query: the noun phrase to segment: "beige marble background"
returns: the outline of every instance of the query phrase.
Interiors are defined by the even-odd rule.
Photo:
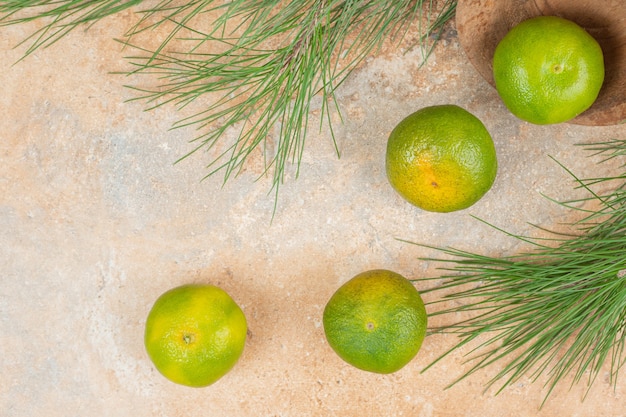
[[[336,126],[341,158],[336,157],[328,132],[311,129],[298,179],[290,169],[272,221],[273,198],[268,177],[257,178],[262,168],[259,154],[239,177],[223,185],[220,175],[201,181],[207,160],[201,153],[178,164],[172,162],[190,150],[190,131],[169,129],[181,114],[168,106],[148,113],[124,84],[136,81],[112,72],[125,68],[124,53],[113,39],[126,29],[130,15],[121,15],[69,35],[64,40],[17,63],[25,49],[13,47],[36,26],[0,27],[0,415],[9,417],[104,416],[391,416],[626,416],[626,380],[623,375],[615,389],[608,383],[608,366],[582,402],[586,386],[561,384],[541,411],[543,377],[533,384],[527,377],[496,395],[494,390],[483,392],[484,383],[499,370],[498,364],[446,390],[446,386],[468,368],[462,350],[454,353],[423,374],[424,367],[456,342],[453,336],[429,335],[417,357],[404,369],[390,376],[362,372],[342,362],[326,344],[321,323],[322,308],[340,283],[369,268],[390,268],[410,278],[437,275],[436,265],[418,260],[437,253],[405,242],[401,239],[494,254],[515,254],[526,247],[472,218],[472,214],[514,233],[536,234],[530,223],[551,228],[576,216],[541,195],[562,199],[580,196],[571,179],[550,157],[554,157],[582,177],[615,172],[617,165],[602,164],[574,144],[624,137],[624,127],[536,126],[518,120],[504,109],[496,94],[468,62],[451,26],[426,65],[419,69],[420,51],[384,50],[367,61],[337,92],[346,123]],[[384,171],[384,150],[389,131],[405,116],[423,106],[447,103],[459,104],[481,118],[494,137],[501,167],[494,188],[469,210],[443,215],[423,212],[405,203],[388,185]],[[155,371],[143,348],[144,319],[158,294],[189,281],[211,283],[225,288],[242,307],[248,318],[250,331],[244,354],[234,370],[212,386],[197,390],[172,384]]]

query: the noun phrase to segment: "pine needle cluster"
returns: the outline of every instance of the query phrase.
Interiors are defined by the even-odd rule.
[[[432,2],[408,0],[378,0],[370,1],[320,0],[293,1],[271,0],[259,1],[237,0],[223,4],[210,0],[202,0],[192,8],[174,9],[166,19],[177,23],[176,30],[187,35],[180,38],[175,50],[167,49],[174,36],[169,36],[164,43],[154,50],[142,50],[143,54],[127,57],[134,67],[133,75],[141,74],[158,77],[161,82],[151,89],[136,88],[140,98],[157,106],[172,103],[182,109],[202,97],[208,103],[201,110],[179,121],[174,127],[195,126],[199,133],[192,141],[197,144],[190,154],[200,150],[218,149],[218,154],[207,166],[207,177],[223,170],[225,180],[241,171],[249,157],[260,146],[265,158],[265,173],[271,171],[274,189],[277,193],[288,165],[294,165],[297,177],[310,125],[311,104],[315,100],[319,100],[320,129],[326,122],[338,155],[339,151],[334,137],[332,115],[341,113],[334,91],[360,63],[388,39],[399,40],[414,20],[422,20],[426,13],[429,23],[422,35],[422,41],[452,17],[456,2],[446,1],[442,10],[435,14]],[[200,13],[219,10],[219,17],[201,28],[193,23]],[[223,140],[227,131],[237,128],[236,140],[225,144]],[[239,22],[231,32],[229,26],[233,21]],[[158,9],[170,8],[166,0]]]
[[[42,19],[46,23],[24,42],[31,41],[25,55],[54,43],[79,26],[92,24],[103,18],[131,7],[140,17],[139,22],[120,37],[126,46],[134,49],[135,53],[127,58],[132,68],[128,75],[147,75],[158,83],[149,87],[128,86],[138,92],[137,99],[145,101],[150,109],[167,104],[177,106],[181,111],[195,101],[207,104],[183,117],[172,127],[194,127],[197,133],[191,140],[195,145],[187,156],[201,150],[210,150],[207,176],[223,171],[225,180],[239,173],[252,153],[259,147],[265,158],[265,174],[271,174],[276,197],[287,166],[293,166],[297,178],[309,127],[311,105],[315,99],[320,101],[320,127],[328,126],[338,155],[332,124],[332,114],[341,115],[334,91],[362,61],[373,53],[387,40],[398,42],[410,27],[418,22],[420,34],[417,43],[423,44],[454,15],[456,0],[233,0],[229,1],[207,0],[6,0],[0,2],[0,26]],[[164,41],[153,49],[133,41],[147,32],[164,34]],[[227,141],[227,132],[237,131],[235,141]]]
[[[500,383],[499,392],[525,376],[534,380],[544,375],[548,397],[560,381],[570,377],[573,385],[585,379],[589,388],[609,362],[608,380],[616,385],[619,372],[626,362],[626,171],[620,175],[608,178],[574,179],[591,194],[587,199],[564,203],[569,209],[584,210],[583,220],[570,225],[574,230],[574,235],[553,234],[554,238],[539,239],[510,235],[533,245],[533,249],[518,255],[497,258],[449,248],[438,249],[453,259],[431,258],[426,260],[448,263],[443,276],[421,280],[443,279],[443,284],[426,291],[440,295],[431,305],[431,309],[448,302],[443,309],[432,313],[449,319],[460,313],[468,318],[441,326],[431,331],[457,335],[461,339],[456,345],[427,367],[431,367],[444,357],[461,348],[470,348],[469,359],[470,369],[459,381],[484,368],[499,366],[501,370],[494,375],[487,388]],[[588,147],[598,153],[607,156],[606,160],[626,156],[626,140],[616,140]],[[614,191],[606,195],[595,194],[593,189],[596,184],[618,184]],[[594,203],[597,209],[581,209],[581,203]]]
[[[112,15],[139,4],[144,0],[19,0],[0,0],[0,26],[16,25],[34,21],[40,21],[44,23],[17,46],[28,45],[23,57],[28,56],[38,49],[50,46],[80,26],[87,26]]]

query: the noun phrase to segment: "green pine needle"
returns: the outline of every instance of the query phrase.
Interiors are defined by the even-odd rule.
[[[79,26],[92,24],[115,13],[142,4],[143,10],[133,10],[141,16],[140,21],[123,35],[123,44],[134,47],[138,54],[127,58],[133,68],[128,74],[156,77],[159,85],[149,88],[131,86],[151,108],[173,103],[181,109],[200,99],[208,103],[203,109],[181,119],[173,128],[194,126],[199,133],[191,140],[198,145],[183,159],[199,150],[220,149],[207,165],[207,177],[223,170],[225,180],[239,173],[252,153],[260,146],[266,159],[266,173],[272,171],[274,189],[277,195],[288,164],[295,164],[297,178],[308,132],[312,103],[320,99],[320,129],[327,124],[338,155],[331,119],[333,114],[341,115],[334,91],[359,64],[387,40],[399,41],[414,21],[420,22],[420,46],[454,16],[456,0],[236,0],[226,2],[213,0],[0,0],[0,26],[42,20],[44,25],[21,43],[30,43],[24,56],[56,42]],[[153,50],[135,42],[143,33],[165,34],[165,40]],[[226,131],[238,130],[239,134],[234,142],[225,144]],[[209,22],[204,18],[209,13],[218,14],[217,18]]]
[[[525,375],[535,381],[541,374],[547,377],[545,402],[558,383],[567,377],[572,377],[572,386],[584,379],[590,388],[606,362],[610,363],[609,381],[616,385],[619,372],[626,362],[626,173],[612,178],[577,179],[578,185],[590,191],[599,208],[587,213],[583,220],[572,225],[579,232],[572,236],[555,234],[553,239],[536,240],[521,236],[514,237],[535,244],[535,250],[513,256],[497,258],[449,248],[435,248],[452,257],[452,261],[435,258],[424,259],[439,262],[451,262],[451,267],[440,268],[447,272],[442,276],[417,281],[444,280],[443,284],[426,291],[442,295],[431,307],[451,302],[452,306],[433,312],[433,316],[453,317],[459,313],[469,314],[469,318],[438,327],[432,331],[459,335],[460,341],[425,369],[429,368],[460,347],[471,347],[468,361],[473,367],[456,382],[499,362],[503,368],[491,378],[487,388],[500,383],[499,392]],[[626,155],[626,141],[616,140],[589,147],[609,159]],[[608,195],[597,195],[590,190],[592,185],[618,180],[619,186]]]
[[[320,99],[320,129],[326,123],[338,155],[331,118],[340,112],[334,91],[358,65],[387,39],[399,39],[413,21],[428,17],[428,27],[422,31],[422,42],[453,16],[456,2],[447,0],[436,14],[431,1],[397,0],[303,0],[287,2],[276,0],[255,1],[235,0],[222,5],[210,0],[196,1],[182,7],[172,7],[169,0],[165,0],[147,12],[145,20],[154,22],[146,25],[140,24],[130,33],[131,37],[172,22],[176,25],[164,42],[152,51],[132,44],[140,54],[127,57],[134,67],[130,75],[144,74],[159,80],[157,87],[147,88],[132,87],[138,92],[138,99],[147,101],[153,108],[172,103],[182,108],[201,99],[207,103],[203,108],[175,123],[174,128],[194,126],[199,133],[192,141],[197,145],[186,157],[200,150],[219,149],[216,156],[211,156],[207,168],[207,177],[223,170],[225,180],[239,173],[252,153],[261,145],[265,159],[265,174],[271,171],[276,195],[289,164],[295,165],[297,177],[310,125],[310,110],[314,100]],[[208,11],[220,13],[214,22],[198,24],[195,20]],[[234,128],[239,131],[237,138],[228,144],[225,140],[226,132]],[[241,22],[231,29],[231,22]]]
[[[38,49],[52,45],[77,27],[94,23],[104,18],[141,3],[144,0],[100,0],[96,1],[90,0],[1,0],[0,5],[0,26],[15,25],[37,20],[44,20],[45,24],[21,42],[18,46],[26,43],[30,43],[26,50],[24,58]]]

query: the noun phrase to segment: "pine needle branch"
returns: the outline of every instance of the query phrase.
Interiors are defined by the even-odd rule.
[[[152,109],[167,104],[174,104],[181,110],[199,99],[209,102],[203,110],[181,118],[173,128],[194,126],[199,134],[191,140],[198,145],[182,159],[201,150],[220,149],[207,166],[207,177],[223,170],[224,181],[240,172],[252,153],[260,147],[266,159],[265,173],[272,171],[274,189],[277,195],[288,164],[294,164],[298,176],[313,104],[319,103],[320,129],[327,125],[338,156],[339,149],[335,139],[332,118],[341,114],[335,95],[336,89],[361,62],[377,50],[385,40],[400,41],[415,20],[419,21],[420,47],[454,15],[457,0],[235,0],[228,2],[205,0],[0,0],[0,26],[41,20],[43,25],[19,44],[29,43],[24,58],[38,49],[52,45],[77,27],[91,24],[120,11],[142,4],[143,10],[134,10],[140,17],[139,21],[124,34],[122,42],[139,53],[128,58],[133,69],[127,74],[156,77],[159,84],[152,88],[130,86]],[[134,42],[139,36],[154,32],[165,34],[163,42],[152,50]],[[237,128],[239,135],[234,142],[224,145],[227,132]],[[215,12],[219,16],[208,23],[203,17]]]
[[[416,281],[443,280],[443,284],[426,291],[443,295],[431,304],[431,308],[453,301],[452,306],[430,313],[434,316],[453,317],[461,312],[470,317],[431,330],[438,332],[456,334],[461,341],[428,366],[425,370],[461,347],[475,345],[469,354],[470,370],[452,385],[480,370],[499,364],[501,368],[488,383],[487,388],[499,383],[498,393],[525,375],[534,381],[545,374],[547,391],[544,404],[559,382],[571,376],[573,385],[585,379],[589,389],[597,378],[606,361],[610,363],[609,380],[616,385],[619,372],[626,363],[626,244],[626,172],[615,177],[576,181],[587,190],[593,185],[617,179],[621,184],[606,196],[592,193],[589,202],[595,201],[599,208],[587,215],[583,221],[572,224],[580,233],[569,239],[555,238],[553,246],[536,243],[534,250],[507,257],[490,257],[450,248],[436,248],[453,259],[425,258],[432,261],[451,263],[443,276]],[[616,140],[588,147],[610,159],[626,154],[626,141]],[[517,236],[524,241],[533,243],[533,239]]]
[[[21,24],[42,19],[45,23],[17,45],[18,46],[29,43],[23,58],[31,54],[37,49],[47,47],[55,43],[77,27],[94,23],[106,17],[120,12],[141,3],[143,0],[38,0],[2,0],[0,4],[0,26],[5,26]]]
[[[178,121],[173,128],[194,126],[199,134],[191,140],[197,145],[183,159],[197,152],[219,149],[207,165],[207,177],[222,170],[225,181],[239,173],[254,150],[261,146],[266,161],[264,174],[271,173],[275,193],[284,179],[287,166],[294,165],[297,178],[310,124],[310,113],[314,104],[319,102],[320,126],[328,125],[337,155],[339,151],[334,135],[332,116],[341,113],[335,94],[336,89],[361,62],[377,50],[386,39],[402,36],[412,22],[428,13],[428,28],[422,32],[422,41],[452,17],[457,2],[446,0],[442,9],[436,12],[432,1],[396,0],[306,0],[287,2],[275,0],[258,1],[236,0],[217,7],[212,0],[198,1],[195,8],[169,8],[168,0],[148,12],[146,22],[159,10],[167,7],[170,13],[164,18],[145,26],[138,25],[130,35],[135,36],[147,30],[174,23],[175,28],[162,44],[151,51],[126,43],[142,53],[127,57],[133,68],[128,74],[156,77],[160,80],[155,88],[132,87],[139,93],[137,98],[155,107],[173,103],[181,109],[201,98],[208,103],[201,110]],[[195,20],[204,11],[219,12],[219,17],[201,30]],[[226,143],[226,132],[236,127],[239,133],[234,141]],[[239,22],[233,29],[232,22]]]

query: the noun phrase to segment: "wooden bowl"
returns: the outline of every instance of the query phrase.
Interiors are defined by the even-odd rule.
[[[605,60],[605,81],[596,101],[589,109],[568,123],[593,126],[612,125],[626,121],[626,0],[458,0],[456,11],[456,23],[460,42],[470,61],[482,76],[493,86],[492,61],[496,46],[509,30],[522,21],[540,15],[553,15],[571,20],[587,30],[598,42],[602,48]]]

